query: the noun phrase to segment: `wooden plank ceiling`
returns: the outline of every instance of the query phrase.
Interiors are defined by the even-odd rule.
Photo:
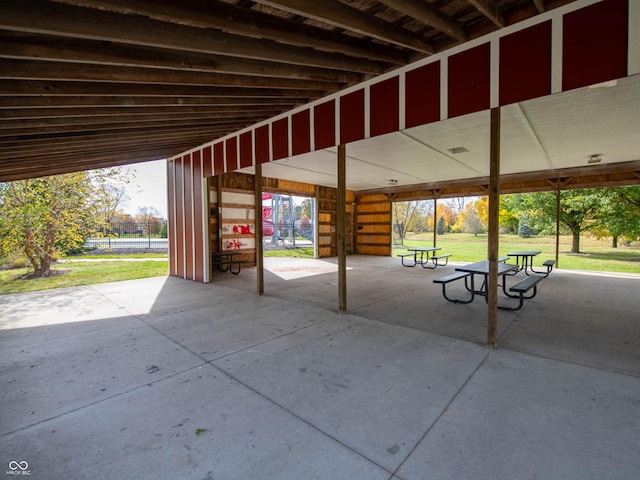
[[[166,158],[392,69],[567,3],[571,0],[256,0],[0,0],[0,181]]]

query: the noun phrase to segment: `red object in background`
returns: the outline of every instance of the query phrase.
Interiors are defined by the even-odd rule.
[[[274,227],[273,223],[269,220],[263,220],[263,236],[272,236],[274,232]]]

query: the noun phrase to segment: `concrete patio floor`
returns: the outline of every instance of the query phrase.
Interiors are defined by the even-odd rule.
[[[486,343],[486,304],[480,299],[466,306],[447,303],[431,279],[453,271],[454,264],[434,270],[401,267],[398,258],[353,256],[348,258],[348,314],[338,314],[336,260],[279,262],[265,258],[265,296],[256,296],[255,268],[244,268],[240,275],[216,274],[210,285],[164,277],[23,294],[0,296],[0,461],[7,476],[28,471],[31,478],[258,479],[640,479],[640,275],[590,274],[555,270],[541,285],[538,295],[517,312],[499,312],[499,349],[489,350]]]

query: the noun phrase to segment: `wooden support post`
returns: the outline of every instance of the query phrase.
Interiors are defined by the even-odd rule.
[[[346,312],[347,308],[346,269],[346,145],[341,143],[338,147],[337,170],[337,190],[336,213],[338,268],[339,312]]]
[[[556,237],[555,254],[556,268],[559,264],[559,254],[560,232],[560,217],[561,213],[560,198],[560,187],[559,183],[556,192]]]
[[[263,255],[263,228],[262,205],[262,165],[258,162],[255,167],[255,244],[256,266],[257,288],[257,294],[261,296],[264,292],[264,278]]]
[[[222,234],[223,236],[222,223],[222,194],[223,184],[222,173],[216,176],[217,182],[216,188],[217,190],[217,218],[218,232],[217,251],[222,251],[223,247],[223,241]]]
[[[437,198],[434,192],[434,221],[433,242],[434,249],[437,245]]]
[[[491,348],[497,348],[497,303],[498,283],[497,264],[499,245],[499,208],[500,154],[501,112],[500,107],[491,108],[490,133],[490,160],[488,216],[488,249],[489,273],[487,285],[488,315],[487,345]]]

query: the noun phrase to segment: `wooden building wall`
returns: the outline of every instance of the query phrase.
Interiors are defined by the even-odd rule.
[[[390,197],[384,194],[372,194],[366,195],[358,196],[356,202],[356,253],[360,254],[386,256],[391,255],[392,245],[392,203]]]
[[[237,250],[243,255],[239,258],[247,260],[250,265],[255,265],[256,260],[255,237],[255,214],[254,177],[250,175],[234,173],[207,178],[208,195],[209,231],[209,248],[211,252],[226,250]]]

